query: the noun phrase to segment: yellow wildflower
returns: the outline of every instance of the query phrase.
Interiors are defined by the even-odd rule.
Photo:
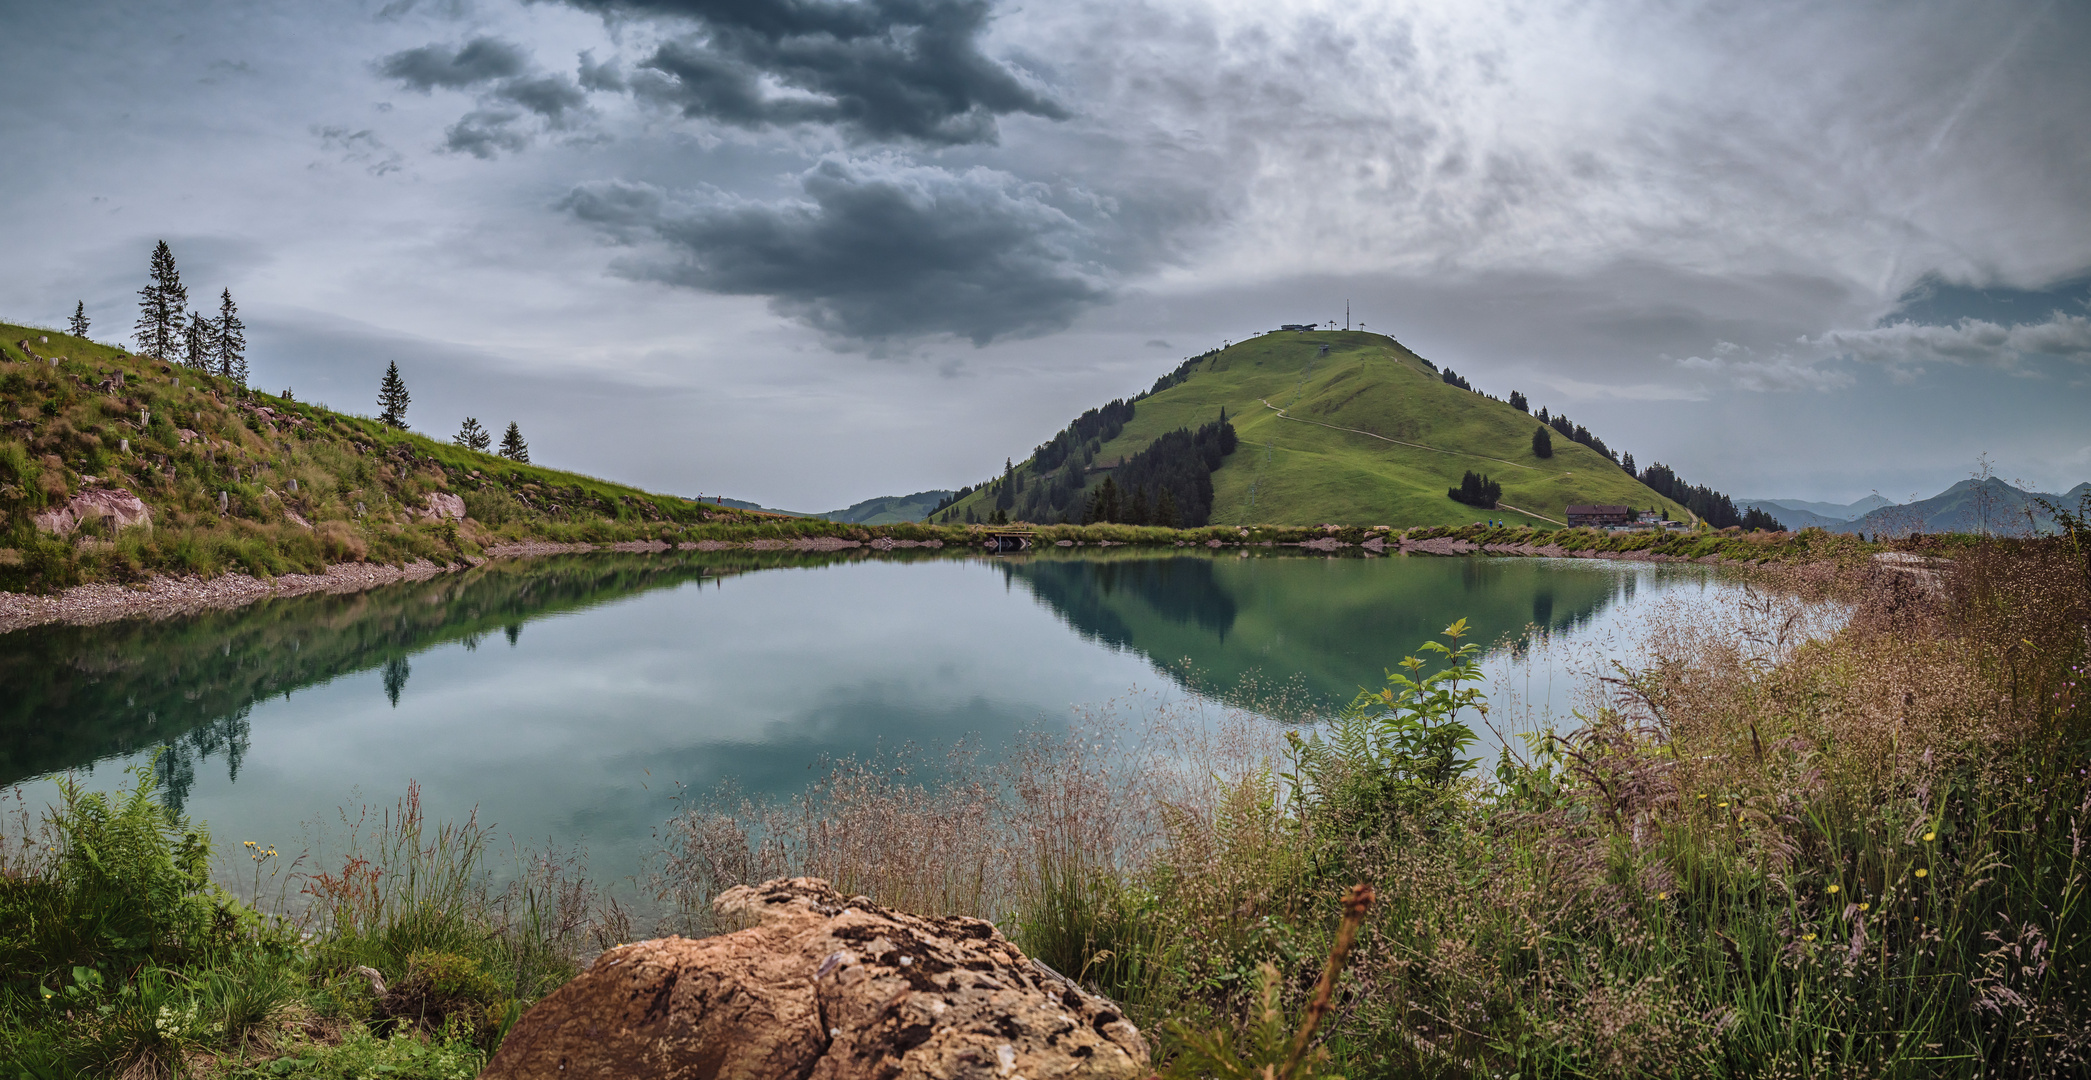
[[[1922,878],[1928,876],[1928,870],[1924,868],[1918,868],[1915,872],[1915,877]]]
[[[1923,835],[1923,840],[1927,842],[1933,841],[1935,837],[1935,832],[1928,831]]]
[[[1836,884],[1832,884],[1827,887],[1827,892],[1833,895],[1841,891],[1841,886]]]

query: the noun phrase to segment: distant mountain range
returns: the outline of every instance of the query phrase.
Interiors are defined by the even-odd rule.
[[[1966,479],[1929,498],[1898,505],[1876,494],[1844,505],[1792,499],[1737,499],[1738,507],[1755,507],[1771,514],[1790,530],[1817,527],[1833,532],[1896,536],[1916,532],[1985,532],[2012,535],[2051,530],[2052,521],[2033,500],[2039,497],[2073,510],[2091,493],[2091,481],[2060,494],[2029,492],[1995,478],[1984,480]]]
[[[881,525],[921,521],[946,498],[955,493],[947,488],[904,495],[882,496],[868,499],[839,510],[824,512],[800,512],[764,507],[756,503],[728,498],[709,500],[730,507],[784,514],[797,517],[818,518],[849,524]]]

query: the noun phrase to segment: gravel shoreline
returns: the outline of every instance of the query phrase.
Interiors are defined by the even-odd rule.
[[[0,634],[47,624],[90,625],[132,618],[168,618],[245,606],[266,599],[319,593],[346,594],[404,581],[420,581],[481,563],[477,562],[445,566],[421,560],[401,566],[348,562],[329,566],[324,574],[290,574],[267,580],[236,573],[211,578],[158,576],[137,585],[101,583],[76,586],[54,596],[0,592]],[[867,543],[833,537],[786,540],[684,542],[674,545],[658,540],[602,544],[529,541],[496,545],[487,549],[486,558],[525,558],[598,551],[657,553],[675,549],[712,551],[729,549],[823,551],[868,547],[881,550],[905,547],[943,547],[942,541],[898,541],[882,538]]]
[[[483,563],[484,559],[448,567],[420,560],[403,566],[360,563],[335,564],[322,575],[284,575],[270,582],[240,573],[206,579],[195,577],[156,577],[141,585],[83,584],[51,596],[0,592],[0,634],[51,623],[87,625],[138,617],[169,618],[215,609],[233,609],[266,599],[318,593],[352,593],[402,581],[418,581]],[[496,545],[486,549],[486,558],[526,558],[600,551],[639,553],[736,550],[829,552],[850,549],[942,548],[944,542],[880,538],[867,542],[830,536],[783,540],[667,542],[656,540],[603,544],[526,541]],[[1355,545],[1329,538],[1282,545],[1326,552],[1357,546],[1372,554],[1394,552],[1449,556],[1476,554],[1657,562],[1689,562],[1712,565],[1728,561],[1712,555],[1695,559],[1648,552],[1613,552],[1564,549],[1554,545],[1518,544],[1479,544],[1448,538],[1386,543],[1376,537]]]

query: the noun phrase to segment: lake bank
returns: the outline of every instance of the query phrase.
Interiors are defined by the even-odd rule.
[[[1516,527],[1422,527],[1404,530],[1353,526],[1217,526],[1187,530],[1115,525],[1062,525],[1000,529],[978,526],[857,526],[821,521],[792,521],[757,525],[701,526],[634,537],[614,528],[515,539],[497,538],[449,562],[415,559],[392,563],[369,561],[332,563],[319,573],[262,576],[235,571],[211,576],[151,575],[132,582],[90,581],[51,594],[0,591],[0,634],[47,624],[87,625],[131,618],[167,618],[204,610],[237,608],[264,600],[318,593],[345,593],[467,569],[490,560],[598,552],[745,551],[826,552],[967,549],[993,544],[990,536],[1024,532],[1035,548],[1292,548],[1329,554],[1580,558],[1743,566],[1819,563],[1851,564],[1885,552],[1937,556],[1975,538],[1927,537],[1880,543],[1814,529],[1799,533],[1653,532],[1610,533],[1588,529],[1548,531]]]

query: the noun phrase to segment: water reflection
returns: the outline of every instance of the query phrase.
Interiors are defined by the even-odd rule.
[[[971,737],[993,753],[1021,728],[1064,730],[1079,707],[1099,705],[1134,688],[1212,698],[1283,683],[1279,716],[1339,706],[1455,618],[1469,618],[1477,642],[1519,644],[1528,623],[1571,638],[1645,584],[1658,589],[1705,574],[1612,564],[1082,549],[992,559],[962,553],[687,553],[577,556],[503,564],[348,596],[311,596],[177,619],[38,629],[0,636],[0,785],[28,781],[30,799],[48,798],[50,774],[128,764],[157,748],[169,794],[228,838],[283,838],[360,800],[388,801],[419,778],[433,815],[459,817],[475,808],[518,838],[588,842],[599,867],[617,872],[634,865],[682,785],[703,790],[730,779],[751,794],[797,791],[822,756],[863,756],[908,742],[934,749]]]

